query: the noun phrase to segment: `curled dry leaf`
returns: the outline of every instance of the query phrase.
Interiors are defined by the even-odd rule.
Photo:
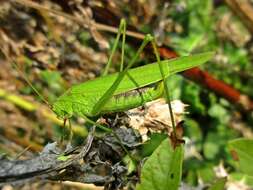
[[[148,140],[147,132],[156,133],[158,133],[165,132],[169,134],[172,132],[172,124],[169,109],[165,99],[161,98],[154,101],[149,102],[144,105],[144,107],[140,107],[129,110],[126,113],[130,119],[129,125],[133,128],[137,130],[138,130],[142,137],[142,141],[144,142]],[[183,120],[183,116],[185,112],[185,108],[187,105],[183,103],[179,100],[175,100],[171,102],[171,103],[173,111],[175,123],[176,125]]]
[[[229,175],[228,172],[227,173],[225,166],[224,168],[224,163],[222,162],[220,162],[218,166],[214,167],[214,170],[215,174],[218,178],[227,177]]]

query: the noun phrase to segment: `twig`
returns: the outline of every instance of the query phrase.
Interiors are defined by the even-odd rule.
[[[238,105],[244,110],[242,111],[248,111],[253,110],[253,102],[250,98],[250,97],[242,93],[231,86],[222,81],[216,79],[211,75],[209,73],[198,68],[194,68],[183,72],[183,76],[201,85],[214,92],[218,95],[225,98],[226,99],[233,104]]]
[[[57,15],[62,16],[77,23],[86,28],[88,28],[92,25],[94,27],[98,30],[110,32],[115,33],[117,33],[118,30],[119,29],[114,27],[106,25],[101,23],[93,22],[88,23],[88,22],[84,20],[73,16],[57,10],[50,9],[44,6],[28,0],[11,0],[13,1],[27,7],[34,8],[34,9],[46,11]],[[144,36],[143,34],[127,30],[126,33],[126,35],[140,39],[144,40]]]
[[[61,180],[61,171],[65,169],[69,166],[73,164],[78,164],[79,160],[84,158],[88,153],[91,147],[94,137],[95,127],[92,127],[91,131],[86,139],[86,143],[84,146],[75,148],[70,152],[63,152],[72,156],[68,160],[64,161],[59,160],[59,155],[57,147],[55,143],[53,143],[45,147],[41,153],[36,157],[31,159],[25,160],[10,160],[5,158],[1,158],[0,167],[0,186],[7,184],[5,183],[21,182],[29,180],[39,179]],[[75,151],[78,150],[79,152],[77,155],[72,152]]]

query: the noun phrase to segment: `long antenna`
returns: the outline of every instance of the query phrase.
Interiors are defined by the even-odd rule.
[[[32,89],[45,104],[48,104],[46,105],[50,108],[52,108],[52,105],[50,104],[49,103],[39,92],[32,84],[28,78],[21,70],[16,62],[13,58],[8,56],[7,53],[3,50],[4,49],[0,47],[0,48],[2,52],[6,58],[8,62],[9,62],[13,65],[20,75]]]

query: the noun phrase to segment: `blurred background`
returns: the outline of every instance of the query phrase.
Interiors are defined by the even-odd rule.
[[[32,157],[42,150],[47,143],[57,141],[65,134],[62,123],[24,80],[25,75],[48,102],[52,103],[73,84],[77,84],[100,76],[107,62],[116,34],[120,19],[125,18],[128,26],[126,30],[134,32],[126,38],[125,63],[129,61],[136,51],[144,34],[151,33],[156,37],[161,57],[165,59],[207,51],[215,51],[216,53],[212,60],[202,66],[170,77],[169,84],[172,99],[178,99],[189,105],[186,111],[184,127],[184,134],[186,141],[186,148],[183,172],[183,183],[192,188],[200,188],[211,182],[218,176],[229,176],[230,189],[252,189],[253,185],[252,181],[253,177],[244,173],[234,161],[227,144],[232,140],[243,137],[251,139],[253,135],[252,129],[253,125],[253,42],[253,1],[245,0],[176,0],[172,1],[154,0],[92,1],[72,0],[44,0],[38,1],[22,0],[4,1],[0,1],[0,38],[1,42],[0,73],[0,152],[10,157],[14,157],[27,149],[20,157],[27,158]],[[148,157],[166,136],[161,134],[153,134],[150,141],[136,149],[141,158]],[[88,133],[82,118],[73,118],[74,144],[81,144]],[[147,64],[153,61],[152,51],[148,46],[135,66]],[[110,72],[118,72],[120,59],[120,49],[113,58],[113,67]],[[19,71],[10,63],[13,59],[18,63]],[[49,188],[60,188],[53,184]]]

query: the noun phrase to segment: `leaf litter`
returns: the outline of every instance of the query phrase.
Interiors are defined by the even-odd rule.
[[[89,35],[78,25],[62,17],[56,17],[50,14],[46,14],[42,12],[36,12],[8,2],[4,2],[1,6],[0,27],[1,25],[0,38],[5,42],[1,44],[1,48],[6,50],[10,56],[17,58],[23,71],[27,73],[36,84],[45,85],[39,77],[40,70],[58,71],[64,78],[64,82],[66,86],[83,81],[91,79],[98,75],[108,58],[108,53],[104,50],[108,48],[108,43],[100,33],[94,28],[90,30],[90,35],[84,43],[98,43],[97,47],[91,48],[83,45],[78,34]],[[118,142],[112,135],[105,135],[101,137],[94,137],[94,134],[90,134],[87,138],[84,146],[77,147],[66,150],[58,146],[56,142],[48,144],[37,157],[31,157],[20,160],[13,160],[7,157],[1,157],[0,168],[0,183],[5,184],[13,183],[21,185],[31,180],[34,181],[38,179],[65,180],[79,181],[85,183],[93,183],[99,185],[104,185],[106,189],[116,189],[124,186],[130,181],[126,181],[127,171],[126,165],[120,162],[125,153]],[[171,129],[171,123],[165,120],[166,115],[162,115],[157,119],[157,112],[167,112],[164,100],[155,101],[156,106],[152,106],[151,102],[145,106],[149,109],[144,113],[142,108],[137,108],[126,113],[119,119],[106,117],[106,121],[109,126],[116,126],[116,132],[126,147],[131,150],[137,147],[148,139],[147,134],[152,132],[159,133],[164,132],[170,135]],[[29,140],[26,142],[35,142],[39,144],[45,144],[45,136],[51,137],[52,131],[43,131],[51,127],[51,123],[45,124],[40,117],[40,126],[44,126],[42,131],[40,127],[30,127],[35,125],[31,120],[35,120],[38,115],[25,112],[25,111],[17,111],[17,108],[13,106],[9,108],[13,114],[6,117],[9,110],[2,109],[7,112],[2,114],[1,126],[14,126],[11,130],[20,130],[15,127],[14,119],[20,124],[21,128],[26,134],[23,138]],[[18,76],[17,71],[13,70],[7,62],[3,60],[3,68],[0,73],[0,88],[8,89],[12,92],[18,91],[25,87],[25,82]],[[135,3],[132,5],[139,15],[144,14],[147,23],[154,13],[148,11],[148,7]],[[86,16],[92,23],[92,16],[88,11],[81,8],[73,14],[78,15],[81,11],[83,19]],[[182,115],[184,112],[184,104],[180,102],[181,111],[175,112],[177,122],[182,121]],[[59,9],[59,7],[47,0],[45,6]],[[138,177],[136,173],[131,176],[135,184]],[[42,88],[43,94],[49,94],[45,88]],[[133,23],[138,23],[141,21],[133,19]],[[133,130],[129,126],[140,132],[140,135]],[[97,48],[101,49],[100,53],[96,52]],[[19,25],[13,25],[12,22],[19,23]],[[31,95],[25,97],[31,100]],[[29,120],[24,116],[30,115]],[[137,120],[144,122],[137,124]],[[131,116],[136,114],[138,118]],[[16,136],[13,138],[20,138],[20,136]],[[25,147],[29,144],[22,144]],[[160,125],[155,129],[155,125]],[[64,157],[64,161],[59,159]],[[120,128],[117,122],[120,122]],[[112,4],[109,6],[116,6]]]

